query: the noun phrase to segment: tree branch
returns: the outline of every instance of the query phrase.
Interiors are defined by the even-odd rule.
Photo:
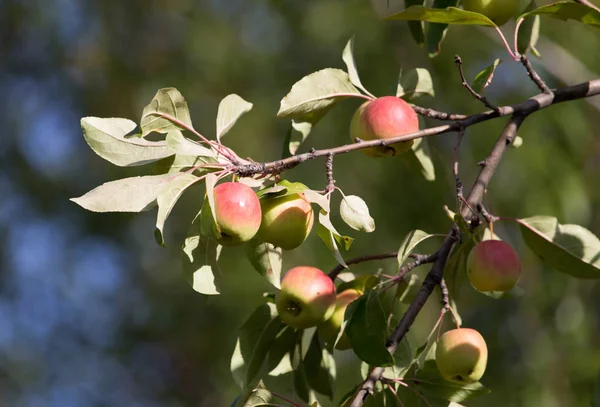
[[[494,111],[498,111],[498,108],[493,105],[488,101],[486,97],[483,96],[478,93],[470,86],[465,77],[462,67],[462,60],[457,54],[455,57],[455,62],[458,68],[462,86],[466,88],[472,96],[481,102],[487,107]]]
[[[527,57],[524,55],[520,55],[520,61],[526,69],[528,75],[533,82],[537,85],[540,90],[544,93],[552,94],[552,91],[539,75],[533,68]]]
[[[429,108],[420,107],[420,106],[413,105],[412,107],[415,112],[420,115],[439,120],[449,120],[451,121],[462,120],[468,117],[468,116],[460,114],[452,114],[444,112],[437,111]]]

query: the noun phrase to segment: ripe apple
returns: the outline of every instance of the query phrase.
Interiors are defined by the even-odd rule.
[[[365,141],[378,139],[384,141],[390,138],[419,131],[419,123],[417,115],[408,103],[401,99],[393,96],[385,96],[366,102],[360,106],[353,116],[350,129],[350,135],[353,142],[357,137]],[[360,150],[370,157],[376,157],[392,155],[398,155],[409,150],[413,144],[413,140],[393,144],[390,146],[379,146]]]
[[[227,182],[217,185],[214,189],[214,204],[216,221],[221,233],[221,237],[217,238],[217,242],[223,245],[231,246],[247,242],[253,238],[259,229],[261,222],[261,214],[260,203],[254,191],[249,187],[241,183],[235,182]]]
[[[488,353],[487,347],[484,339],[478,331],[470,328],[459,328],[448,331],[441,335],[437,342],[436,355],[436,364],[443,378],[450,381],[465,383],[470,383],[478,381],[483,375],[486,369]]]
[[[477,290],[485,292],[496,291],[504,292],[513,288],[519,279],[521,271],[520,261],[516,252],[508,243],[500,240],[485,240],[476,245],[471,251],[467,259],[467,274],[472,286]]]
[[[279,315],[286,324],[294,328],[303,329],[317,325],[331,317],[335,309],[336,295],[335,286],[330,278],[319,269],[308,266],[300,266],[291,269],[285,274],[281,282],[281,289],[276,295],[275,301]]]
[[[509,21],[511,17],[515,14],[519,3],[518,0],[462,0],[462,5],[465,10],[479,13],[484,15],[491,19],[496,25],[500,26]]]
[[[361,291],[354,289],[349,289],[341,292],[336,296],[335,310],[331,317],[321,324],[320,324],[318,329],[321,336],[326,342],[336,339],[338,333],[341,328],[347,306],[362,295]],[[343,333],[335,348],[341,350],[346,350],[352,348],[350,340],[346,333]]]
[[[272,244],[285,250],[290,250],[294,249],[304,242],[310,231],[313,225],[314,217],[312,208],[309,202],[300,194],[294,194],[285,196],[272,198],[266,197],[261,200],[262,216],[261,226],[258,232],[258,238],[264,241]]]

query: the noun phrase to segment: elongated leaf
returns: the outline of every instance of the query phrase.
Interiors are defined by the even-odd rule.
[[[435,170],[428,142],[425,138],[419,138],[414,141],[410,151],[407,152],[402,156],[410,169],[421,174],[427,181],[435,181]]]
[[[152,170],[152,175],[169,174],[174,174],[185,171],[200,165],[215,164],[217,161],[211,158],[186,155],[180,155],[176,154],[166,158],[162,159],[156,163]],[[207,168],[198,168],[192,172],[196,175],[200,175],[209,171]]]
[[[217,274],[220,272],[218,268],[218,260],[222,247],[214,242],[201,235],[201,212],[199,212],[194,219],[187,234],[184,242],[182,259],[183,265],[183,269],[190,284],[194,290],[202,294],[209,295],[216,295],[220,293],[220,281]]]
[[[131,120],[119,118],[107,118],[85,117],[81,119],[81,126],[85,140],[95,153],[106,160],[118,166],[137,166],[146,164],[173,155],[173,153],[163,141],[152,142],[138,137],[125,137],[134,131],[136,124]]]
[[[298,331],[290,327],[286,327],[280,332],[270,348],[266,361],[267,368],[270,376],[278,376],[293,372],[293,367],[291,362],[291,358],[295,348],[298,337]]]
[[[158,211],[156,225],[155,237],[159,245],[164,246],[164,237],[163,230],[165,222],[175,204],[186,189],[198,181],[198,177],[192,174],[185,174],[185,173],[176,176],[171,180],[163,185],[159,192],[157,197]]]
[[[205,181],[206,185],[206,199],[208,203],[210,210],[210,214],[212,215],[213,221],[212,225],[213,225],[212,229],[217,239],[221,237],[221,232],[217,222],[216,215],[214,197],[214,190],[216,183],[218,179],[215,174],[208,174]]]
[[[415,378],[417,379],[414,383],[415,389],[425,394],[453,402],[463,402],[490,393],[490,390],[488,389],[479,382],[471,383],[457,383],[448,381],[442,378],[435,365],[435,361],[432,360],[425,369],[417,371]]]
[[[307,201],[311,203],[315,203],[321,207],[325,212],[330,212],[330,202],[325,195],[323,195],[313,190],[305,189],[302,193]]]
[[[420,21],[408,21],[408,26],[412,36],[415,41],[419,46],[423,46],[425,42],[425,39],[423,23]],[[416,5],[422,6],[426,3],[422,0],[405,0],[405,7],[407,8],[411,6]]]
[[[304,360],[304,366],[308,373],[307,378],[310,387],[316,391],[332,399],[334,395],[334,385],[336,377],[336,365],[332,354],[324,345],[316,331],[313,336]]]
[[[172,176],[164,174],[148,176],[133,177],[105,183],[80,197],[69,199],[86,209],[95,212],[139,212],[151,209],[156,205],[156,200],[161,189]]]
[[[369,274],[371,275],[361,275],[350,281],[344,282],[340,284],[337,288],[337,292],[340,293],[346,290],[353,289],[358,291],[362,293],[366,292],[370,290],[379,282],[379,278],[375,275]]]
[[[217,140],[220,141],[221,137],[227,133],[239,119],[239,118],[252,109],[253,105],[252,103],[246,101],[237,94],[230,94],[221,101],[218,108],[217,121]]]
[[[261,380],[256,387],[250,390],[235,403],[234,407],[251,407],[266,406],[271,405],[276,401],[275,397],[266,388]]]
[[[257,271],[266,278],[273,285],[277,288],[280,288],[280,279],[282,267],[282,249],[274,247],[272,244],[260,241],[258,238],[253,239],[245,245],[245,252],[248,259],[256,271]]]
[[[269,303],[260,306],[254,311],[240,329],[235,351],[231,361],[231,371],[239,385],[246,386],[251,383],[260,369],[264,361],[271,346],[275,340],[278,334],[284,326],[280,318],[277,314],[275,304]]]
[[[385,18],[387,20],[418,20],[436,23],[471,25],[479,25],[495,27],[496,25],[488,18],[481,14],[467,11],[454,7],[450,7],[443,9],[436,9],[420,6],[411,6],[405,10]]]
[[[150,104],[145,107],[143,111],[140,125],[143,137],[153,132],[166,133],[175,129],[182,129],[186,127],[193,128],[190,115],[186,101],[178,90],[174,88],[164,88],[157,91]]]
[[[419,244],[423,241],[433,236],[421,230],[415,230],[408,233],[403,240],[399,248],[397,257],[398,261],[398,267],[401,267],[404,262],[416,247]]]
[[[354,35],[348,42],[345,47],[343,52],[342,59],[346,65],[349,77],[352,83],[366,94],[374,98],[376,97],[370,93],[362,84],[357,70],[354,58]]]
[[[472,88],[478,93],[482,93],[485,88],[491,84],[495,71],[498,65],[502,62],[500,59],[496,59],[493,63],[477,74],[472,83]]]
[[[370,216],[368,206],[360,197],[353,195],[348,195],[343,197],[340,206],[340,215],[344,221],[352,228],[359,231],[363,231],[369,233],[375,230],[375,220]]]
[[[551,267],[559,271],[578,278],[589,279],[600,279],[600,240],[593,233],[579,225],[561,225],[555,217],[537,216],[519,220],[521,232],[525,241],[529,247]]]
[[[346,250],[348,251],[354,239],[347,236],[343,236],[335,229],[330,220],[329,214],[322,211],[319,212],[319,223],[317,229],[318,236],[322,239],[326,246],[334,256],[338,262],[347,268],[347,266],[342,257],[338,245],[339,244]]]
[[[571,19],[582,23],[600,28],[600,12],[588,6],[579,3],[564,1],[554,3],[540,7],[534,10],[522,14],[518,19],[524,18],[535,15],[544,15],[563,20],[567,20]]]
[[[525,54],[530,50],[539,58],[539,54],[536,49],[537,42],[539,38],[540,22],[540,16],[537,15],[532,18],[527,18],[520,24],[517,40],[517,49],[520,54]],[[531,0],[525,12],[534,11],[537,7],[536,0]]]
[[[441,51],[441,45],[444,39],[448,29],[448,25],[439,23],[426,23],[426,39],[428,55],[432,58],[438,55]],[[444,9],[448,7],[456,7],[458,4],[458,0],[434,0],[433,5],[433,9]]]
[[[291,182],[287,180],[283,179],[276,184],[267,188],[261,190],[257,192],[257,196],[261,199],[277,197],[282,197],[297,194],[302,192],[308,189],[307,186],[299,182]]]
[[[393,357],[385,347],[387,336],[387,319],[378,295],[376,291],[370,291],[349,305],[347,309],[353,307],[354,311],[346,326],[345,330],[351,341],[353,349],[357,356],[362,360],[371,365],[384,367],[393,365],[394,361]]]
[[[328,68],[313,73],[303,78],[294,85],[289,93],[282,99],[278,115],[278,117],[288,117],[298,119],[305,119],[307,115],[330,108],[339,101],[351,97],[363,97],[359,90],[353,85],[348,74],[340,69]]]
[[[166,138],[166,142],[169,148],[175,153],[179,155],[196,156],[210,157],[212,158],[216,157],[215,151],[191,140],[185,137],[181,131],[177,129],[173,129],[168,132]]]
[[[396,96],[409,100],[422,95],[427,94],[431,96],[435,96],[431,75],[427,69],[423,68],[410,69],[408,72],[401,72],[397,86]]]

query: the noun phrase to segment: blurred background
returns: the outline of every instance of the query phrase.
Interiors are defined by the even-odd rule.
[[[363,83],[376,95],[394,94],[399,68],[427,67],[434,77],[436,98],[423,97],[418,104],[450,112],[469,114],[484,110],[462,87],[452,58],[461,55],[469,80],[496,58],[504,58],[486,95],[497,105],[514,103],[538,92],[519,63],[512,63],[490,29],[459,25],[450,29],[439,56],[432,60],[411,39],[405,23],[379,22],[388,7],[387,0],[258,0],[126,0],[0,0],[0,325],[0,407],[85,407],[108,406],[147,407],[228,406],[239,392],[228,370],[238,328],[271,288],[248,264],[241,249],[228,249],[221,266],[227,279],[222,296],[204,297],[190,289],[180,269],[180,249],[186,229],[201,205],[202,187],[186,193],[167,222],[166,249],[157,246],[153,237],[155,211],[138,214],[94,214],[68,201],[107,181],[149,172],[150,168],[118,168],[96,156],[83,140],[79,122],[82,116],[125,117],[136,121],[159,87],[176,86],[188,101],[196,129],[214,138],[217,105],[226,94],[237,93],[255,105],[224,141],[241,155],[262,161],[279,159],[288,122],[275,117],[280,101],[298,79],[325,67],[345,68],[340,56],[348,39],[355,34],[355,55]],[[523,260],[522,297],[497,302],[464,286],[458,304],[466,325],[482,331],[490,349],[490,360],[483,382],[494,391],[467,406],[589,406],[600,364],[600,285],[593,281],[579,281],[544,267],[523,243],[515,224],[504,222],[495,231],[517,248]],[[563,223],[579,223],[600,236],[600,99],[560,104],[530,117],[522,127],[523,146],[509,151],[491,184],[487,199],[495,214],[508,217],[553,215]],[[409,169],[402,158],[371,159],[358,152],[336,157],[334,173],[339,188],[365,198],[378,227],[371,236],[354,232],[337,219],[338,230],[357,238],[349,256],[395,251],[406,233],[417,228],[433,233],[445,233],[451,224],[441,207],[456,205],[451,170],[453,136],[443,135],[429,139],[438,178],[430,183]],[[542,17],[540,49],[543,58],[532,62],[552,88],[600,77],[600,36],[597,29]],[[503,124],[503,118],[468,128],[461,150],[461,176],[469,187],[477,174],[477,162],[486,156]],[[350,117],[361,101],[348,100],[334,109],[314,130],[301,150],[347,144]],[[306,263],[329,271],[336,263],[314,231],[305,244],[285,257],[284,268]],[[339,361],[338,399],[360,380],[357,360],[351,352],[335,354]],[[322,161],[311,161],[285,175],[320,190],[326,183]],[[415,343],[431,329],[437,315],[437,297],[424,311],[410,337]],[[352,268],[355,272],[395,271],[395,261],[385,261]],[[502,28],[510,40],[515,22]]]

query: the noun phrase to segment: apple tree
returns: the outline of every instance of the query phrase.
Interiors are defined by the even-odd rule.
[[[384,20],[407,20],[415,41],[428,46],[433,57],[451,24],[482,25],[498,35],[511,63],[522,65],[523,71],[539,89],[539,93],[517,104],[497,106],[483,94],[492,81],[499,61],[493,61],[470,82],[465,76],[462,59],[457,54],[455,78],[434,78],[426,69],[417,67],[401,72],[395,95],[374,96],[362,83],[353,57],[352,38],[341,55],[347,69],[325,68],[299,79],[281,101],[277,116],[291,121],[282,157],[260,163],[225,145],[227,133],[254,105],[233,93],[219,103],[214,139],[195,130],[184,95],[175,88],[161,88],[143,111],[139,123],[123,118],[84,117],[81,121],[84,138],[95,153],[111,163],[125,167],[153,164],[150,174],[108,182],[72,200],[85,209],[97,212],[142,212],[157,207],[155,239],[163,247],[165,222],[181,195],[193,185],[204,184],[204,195],[182,245],[182,266],[191,287],[201,295],[217,295],[222,291],[219,258],[232,246],[243,246],[248,264],[273,285],[241,328],[231,358],[231,372],[241,391],[232,406],[347,406],[454,406],[492,391],[495,383],[481,384],[489,355],[484,337],[473,327],[463,326],[459,289],[465,286],[495,299],[524,295],[518,283],[523,270],[516,250],[493,231],[498,222],[516,225],[528,247],[553,269],[579,279],[600,279],[600,239],[582,226],[561,223],[553,216],[510,218],[494,212],[485,192],[509,147],[518,147],[528,135],[518,130],[530,116],[547,114],[546,109],[556,104],[600,95],[600,79],[552,89],[533,68],[527,55],[539,55],[536,46],[541,17],[551,17],[600,27],[600,10],[590,3],[565,1],[537,7],[534,0],[518,17],[517,1],[483,0],[434,1],[431,8],[422,2],[408,1],[406,9]],[[396,243],[397,251],[387,253],[373,252],[349,259],[344,255],[355,239],[339,233],[333,213],[358,234],[376,233],[376,220],[371,217],[368,204],[371,198],[352,195],[352,186],[335,183],[335,157],[346,153],[366,156],[366,160],[411,160],[428,181],[436,177],[426,140],[434,135],[454,139],[454,161],[447,164],[455,179],[449,186],[456,198],[454,208],[444,207],[450,227],[428,234],[417,227]],[[507,121],[489,154],[479,164],[479,173],[471,188],[464,188],[459,172],[460,152],[466,128],[504,117]],[[310,133],[318,131],[318,123],[336,105],[352,98],[363,101],[349,124],[349,144],[299,152]],[[421,95],[434,95],[435,82],[457,80],[481,106],[481,112],[471,115],[442,112],[415,103]],[[298,264],[286,272],[281,265],[286,254],[310,239],[320,239],[339,265],[326,273],[319,264]],[[337,366],[334,352],[345,352],[362,361],[362,380],[344,394],[333,394]],[[431,295],[438,296],[441,305],[438,319],[433,321],[428,339],[420,344],[409,343],[405,336]],[[287,170],[317,162],[324,166],[322,185],[306,185],[286,177]],[[353,264],[397,258],[397,270],[392,276],[379,272],[356,275]],[[291,394],[271,384],[273,377],[285,377],[293,384]],[[511,44],[501,26],[515,16],[516,26]],[[422,283],[412,278],[413,271],[422,265],[430,268]],[[423,252],[424,242],[435,242],[436,250]],[[332,196],[339,194],[341,204],[333,207]],[[443,333],[444,318],[454,326]],[[424,120],[441,122],[433,126],[423,126]]]

